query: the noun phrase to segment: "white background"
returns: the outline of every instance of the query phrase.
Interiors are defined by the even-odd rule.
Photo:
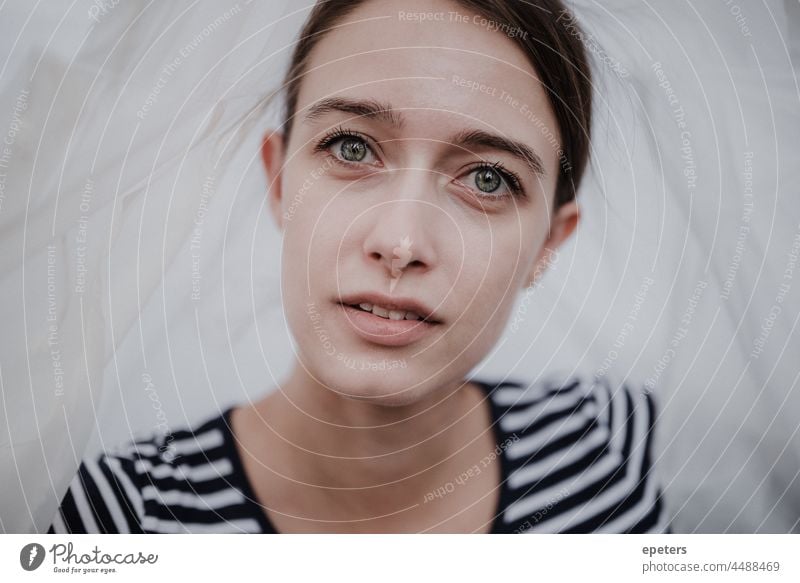
[[[3,422],[3,516],[10,526],[49,512],[45,494],[64,488],[86,444],[88,454],[153,430],[164,418],[173,430],[215,415],[227,405],[259,396],[280,382],[292,359],[292,345],[279,304],[280,238],[263,206],[265,185],[256,154],[258,132],[270,126],[261,118],[217,185],[202,226],[202,299],[187,300],[193,269],[188,239],[207,158],[187,159],[181,172],[168,170],[147,183],[154,163],[176,156],[209,111],[225,120],[277,84],[307,3],[269,2],[250,7],[231,2],[122,3],[89,19],[92,2],[29,3],[21,0],[4,4],[0,12],[0,132],[6,133],[21,87],[30,87],[25,130],[14,142],[14,162],[0,216],[2,246],[0,375],[8,418]],[[536,291],[519,299],[520,328],[511,328],[475,374],[486,379],[515,378],[533,382],[551,371],[602,373],[635,385],[651,384],[660,404],[658,465],[678,532],[798,532],[800,513],[800,402],[797,324],[800,302],[800,268],[793,268],[790,254],[800,235],[798,147],[800,100],[797,77],[800,21],[796,1],[652,2],[578,2],[576,11],[608,59],[630,74],[621,76],[599,63],[593,173],[581,194],[583,225]],[[94,353],[101,373],[93,384],[54,400],[49,356],[36,355],[46,308],[44,247],[54,231],[67,248],[75,243],[74,200],[82,193],[90,158],[95,178],[90,231],[91,273],[109,280],[98,296],[58,303],[64,314],[60,333],[69,375],[82,379]],[[136,117],[164,66],[207,26],[230,8],[241,10],[217,27],[184,61],[142,121]],[[690,159],[682,158],[681,132],[654,64],[658,62],[685,113],[691,146]],[[269,56],[226,96],[222,111],[215,96],[224,94],[253,61]],[[86,322],[95,322],[103,337],[93,342],[81,327],[80,308]],[[73,257],[67,252],[57,260],[64,278],[74,276]],[[745,153],[752,152],[752,198],[746,198]],[[12,493],[26,474],[30,500]],[[690,161],[697,178],[692,188],[684,170]],[[224,64],[207,78],[211,62]],[[67,436],[61,412],[70,413]],[[21,522],[7,521],[12,508]],[[40,480],[45,462],[50,480]]]

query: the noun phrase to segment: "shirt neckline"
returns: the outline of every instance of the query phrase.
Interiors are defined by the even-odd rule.
[[[230,406],[223,413],[221,417],[223,428],[223,446],[232,463],[233,469],[233,475],[231,481],[244,495],[246,503],[250,508],[264,534],[280,534],[259,502],[245,470],[244,464],[236,447],[236,438],[232,432],[231,415],[236,406]],[[505,453],[505,448],[500,445],[506,437],[500,427],[500,420],[503,413],[492,397],[492,393],[497,386],[477,379],[469,379],[482,389],[485,398],[489,403],[491,419],[491,425],[489,429],[493,432],[493,438],[500,451],[499,455],[501,466],[501,472],[500,481],[497,487],[500,491],[491,527],[488,534],[497,534],[504,533],[502,516],[510,500],[510,494],[507,483],[510,470],[509,462]]]

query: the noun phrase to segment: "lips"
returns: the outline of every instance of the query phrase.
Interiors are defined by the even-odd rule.
[[[422,320],[422,316],[412,311],[400,310],[389,310],[379,306],[368,303],[362,303],[357,306],[351,306],[385,319],[397,320]]]
[[[427,304],[414,298],[387,296],[377,292],[365,292],[344,295],[340,298],[339,303],[360,310],[373,313],[378,317],[394,320],[419,320],[431,324],[442,324],[441,320]]]
[[[335,301],[339,306],[346,325],[358,336],[373,344],[396,348],[413,344],[441,330],[442,319],[425,302],[412,298],[386,295],[376,292],[364,292],[343,295]]]

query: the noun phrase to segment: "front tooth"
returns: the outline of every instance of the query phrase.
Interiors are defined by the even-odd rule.
[[[386,318],[389,316],[389,311],[379,306],[376,305],[372,307],[372,313],[376,315],[381,317]]]
[[[360,302],[359,307],[366,311],[372,311],[373,305],[369,303],[361,303]]]
[[[389,318],[392,320],[403,320],[405,316],[406,312],[404,311],[390,310],[389,313]]]
[[[410,320],[418,320],[422,319],[421,316],[413,312],[410,311],[405,313],[405,319]]]

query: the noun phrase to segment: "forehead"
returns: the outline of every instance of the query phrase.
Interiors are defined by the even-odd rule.
[[[534,145],[541,141],[540,152],[545,159],[553,148],[541,139],[543,126],[558,136],[556,122],[538,76],[522,50],[509,36],[492,28],[490,21],[450,1],[391,1],[371,0],[365,2],[323,36],[314,48],[298,95],[297,114],[302,119],[304,110],[318,100],[333,96],[371,98],[399,109],[408,122],[404,129],[411,133],[423,132],[427,135],[459,125],[483,125],[508,136]]]

